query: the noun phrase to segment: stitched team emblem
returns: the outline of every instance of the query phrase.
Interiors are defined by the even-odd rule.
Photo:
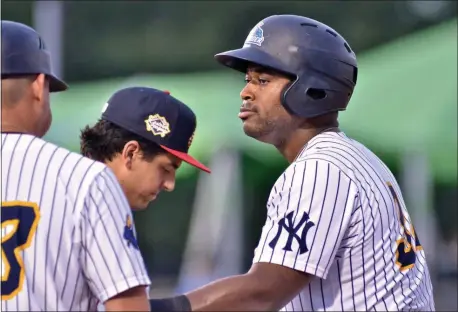
[[[136,249],[138,250],[139,248],[138,244],[133,231],[133,226],[132,221],[130,215],[127,215],[126,219],[126,223],[124,229],[124,234],[123,236],[126,240],[129,247],[131,246]]]
[[[294,211],[291,211],[284,217],[278,222],[278,228],[276,236],[272,239],[269,245],[274,250],[283,231],[285,231],[287,235],[287,239],[285,245],[282,249],[286,251],[292,251],[292,244],[294,239],[298,243],[299,247],[298,254],[303,254],[309,251],[308,247],[306,243],[306,237],[308,232],[311,227],[315,226],[315,223],[310,220],[309,215],[305,212],[303,212],[302,216],[298,222],[295,222]]]
[[[163,139],[166,135],[170,133],[170,126],[168,122],[165,117],[160,116],[159,114],[154,114],[156,115],[149,115],[148,119],[145,119],[145,122],[147,131],[152,132],[155,136],[160,135]]]
[[[254,44],[259,46],[263,43],[264,39],[263,31],[262,26],[264,25],[263,21],[261,21],[251,30],[245,41],[245,45],[250,44]]]

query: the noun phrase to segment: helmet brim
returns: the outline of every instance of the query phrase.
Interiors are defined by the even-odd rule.
[[[49,80],[49,91],[52,92],[59,92],[64,91],[68,89],[68,85],[63,81],[53,75],[47,75]]]
[[[257,48],[249,46],[216,54],[214,57],[217,61],[223,65],[241,72],[246,73],[247,69],[249,65],[257,65],[275,70],[286,74],[295,75],[292,72],[285,70],[285,64],[284,64],[272,56],[265,52]]]

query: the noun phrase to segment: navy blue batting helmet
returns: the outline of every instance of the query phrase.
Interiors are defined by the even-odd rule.
[[[345,110],[355,87],[357,78],[357,63],[355,54],[342,36],[325,24],[309,18],[295,15],[274,15],[264,19],[253,28],[246,39],[242,48],[221,53],[215,55],[216,60],[224,65],[245,73],[249,64],[258,65],[272,69],[292,77],[293,81],[284,88],[281,97],[281,101],[285,108],[293,114],[308,118],[319,116],[331,112]]]
[[[2,20],[1,23],[1,68],[2,79],[16,76],[38,74],[44,74],[48,77],[50,84],[50,92],[58,92],[68,89],[67,84],[55,76],[52,71],[51,61],[50,56],[40,35],[32,28],[21,23]]]

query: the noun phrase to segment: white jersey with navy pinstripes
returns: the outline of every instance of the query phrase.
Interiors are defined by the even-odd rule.
[[[98,304],[130,288],[140,285],[149,285],[150,281],[135,239],[135,229],[132,222],[132,215],[126,199],[113,173],[104,165],[30,135],[22,134],[2,133],[1,158],[2,173],[1,214],[2,283],[1,294],[3,311],[95,311]]]
[[[253,262],[270,262],[311,274],[311,281],[295,298],[284,307],[283,311],[358,311],[435,310],[430,276],[419,236],[415,232],[395,177],[379,158],[361,144],[347,137],[344,133],[326,132],[314,137],[304,148],[298,157],[284,172],[274,185],[267,203],[267,219],[263,229],[260,241],[255,251]]]

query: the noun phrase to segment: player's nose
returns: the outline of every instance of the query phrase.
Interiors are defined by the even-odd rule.
[[[175,186],[175,178],[171,179],[169,179],[165,181],[163,185],[164,189],[165,190],[169,192],[172,192],[174,190]]]
[[[251,85],[250,84],[246,84],[244,88],[241,90],[240,95],[242,100],[245,101],[253,101],[254,99],[254,94],[251,89]]]

